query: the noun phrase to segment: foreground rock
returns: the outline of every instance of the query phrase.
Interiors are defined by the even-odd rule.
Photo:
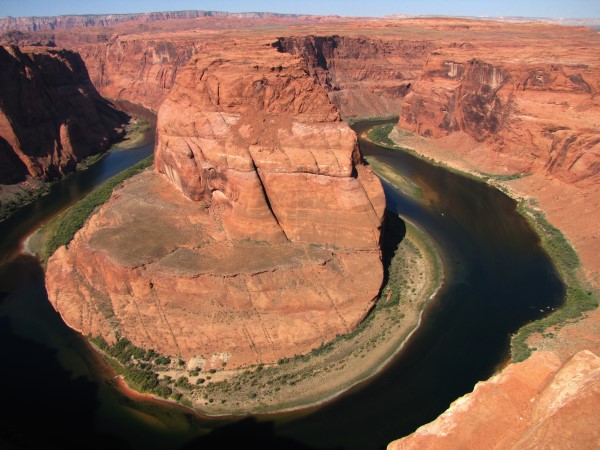
[[[68,324],[85,334],[101,335],[113,343],[117,332],[137,345],[211,365],[227,362],[229,367],[264,362],[303,353],[353,329],[371,309],[382,282],[379,238],[385,200],[378,178],[362,164],[354,133],[343,122],[323,91],[306,72],[303,61],[265,45],[254,44],[237,52],[194,58],[159,111],[155,166],[161,174],[145,173],[127,182],[76,236],[68,249],[63,247],[48,261],[47,282],[49,298]]]
[[[387,450],[434,449],[540,449],[597,448],[600,438],[600,432],[596,426],[600,405],[600,358],[588,351],[580,351],[563,365],[555,354],[548,352],[538,352],[525,362],[510,365],[498,375],[477,385],[472,393],[456,400],[447,411],[431,423],[420,428],[413,434],[390,444]]]
[[[24,180],[28,176],[43,179],[51,179],[73,170],[78,162],[86,157],[104,150],[122,134],[122,126],[127,117],[100,96],[90,81],[85,65],[79,55],[70,51],[57,49],[27,48],[21,49],[14,46],[0,47],[0,147],[0,183],[13,183]]]

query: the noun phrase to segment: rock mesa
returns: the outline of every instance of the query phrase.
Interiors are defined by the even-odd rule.
[[[140,346],[193,361],[228,361],[229,367],[260,362],[271,362],[307,351],[353,329],[370,310],[383,282],[379,240],[385,200],[379,180],[362,161],[355,134],[342,120],[323,89],[309,75],[303,59],[277,51],[267,44],[248,44],[238,50],[197,55],[179,75],[174,87],[158,112],[155,172],[147,172],[126,182],[76,236],[68,248],[61,248],[48,262],[47,283],[49,297],[66,322],[75,329],[114,340],[116,331]]]

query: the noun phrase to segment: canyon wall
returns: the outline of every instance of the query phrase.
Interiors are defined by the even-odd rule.
[[[491,157],[503,155],[507,170],[528,173],[541,171],[570,183],[583,181],[598,182],[600,163],[600,132],[597,115],[600,110],[600,101],[596,98],[600,88],[600,68],[584,64],[563,62],[518,64],[510,62],[471,58],[468,52],[440,51],[429,58],[411,92],[405,97],[399,126],[430,138],[443,138],[456,133],[465,135]]]
[[[102,335],[113,343],[117,332],[139,346],[182,357],[190,364],[198,360],[211,366],[226,360],[228,367],[268,362],[306,352],[356,327],[373,306],[384,278],[379,247],[385,199],[379,180],[362,161],[354,132],[343,121],[323,90],[309,74],[303,59],[275,51],[268,41],[259,43],[249,40],[226,52],[219,50],[197,56],[182,70],[158,114],[155,170],[129,180],[88,222],[67,248],[63,247],[49,260],[46,276],[49,298],[67,324],[85,334]]]
[[[192,56],[199,52],[199,43],[189,39],[173,40],[164,38],[130,37],[115,36],[102,43],[72,43],[86,62],[92,82],[103,96],[113,99],[124,99],[144,106],[156,112],[172,87],[179,69],[187,64]],[[70,45],[61,38],[58,42],[62,45]]]
[[[396,115],[401,111],[402,100],[420,74],[424,63],[433,46],[431,42],[416,40],[401,40],[331,35],[327,36],[312,36],[302,36],[280,37],[274,44],[279,50],[303,57],[307,63],[310,72],[327,91],[332,102],[338,107],[345,118]]]
[[[36,48],[20,48],[13,46],[1,46],[0,51],[0,64],[2,68],[0,75],[0,183],[13,183],[23,180],[27,175],[42,179],[51,179],[62,175],[74,169],[79,160],[103,150],[122,135],[122,126],[128,118],[99,95],[90,80],[85,66],[78,54],[67,50]]]
[[[296,36],[274,39],[273,45],[280,51],[303,57],[311,74],[327,92],[332,103],[337,107],[343,118],[397,115],[401,108],[402,100],[418,77],[427,56],[432,47],[431,43],[424,41],[368,39],[356,37],[332,35],[328,36]],[[74,41],[64,34],[44,36],[45,41],[55,39],[59,45],[75,48],[84,58],[94,84],[105,97],[112,98],[123,98],[157,110],[173,86],[178,70],[187,64],[192,56],[214,48],[215,44],[207,39],[189,35],[148,37],[143,35],[119,35],[115,33],[102,36],[103,42]],[[235,40],[224,39],[222,46],[234,45]],[[24,35],[19,39],[31,41],[33,36]]]

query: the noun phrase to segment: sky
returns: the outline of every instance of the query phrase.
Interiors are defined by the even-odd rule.
[[[109,0],[95,1],[69,0],[0,0],[0,16],[46,16],[72,14],[99,14],[186,10],[191,9],[236,12],[249,12],[266,11],[270,12],[351,16],[381,16],[389,14],[445,15],[464,16],[513,16],[563,18],[600,18],[600,0],[403,0],[364,0],[360,1],[346,0],[294,0],[290,1],[256,0]]]

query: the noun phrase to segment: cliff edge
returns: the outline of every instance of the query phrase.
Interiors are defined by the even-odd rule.
[[[67,50],[34,47],[22,48],[11,46],[0,46],[0,151],[0,183],[5,184],[19,182],[30,176],[41,179],[51,179],[62,175],[74,169],[78,161],[106,149],[123,133],[122,126],[127,119],[126,115],[114,109],[112,105],[98,94],[91,82],[84,63],[78,54]]]
[[[556,354],[549,352],[537,352],[529,359],[521,363],[510,365],[499,374],[486,381],[477,384],[473,392],[453,402],[449,409],[434,421],[421,427],[414,433],[389,445],[387,450],[468,449],[550,449],[597,448],[600,438],[600,433],[595,425],[600,401],[600,358],[589,351],[585,350],[577,353],[562,365]]]

